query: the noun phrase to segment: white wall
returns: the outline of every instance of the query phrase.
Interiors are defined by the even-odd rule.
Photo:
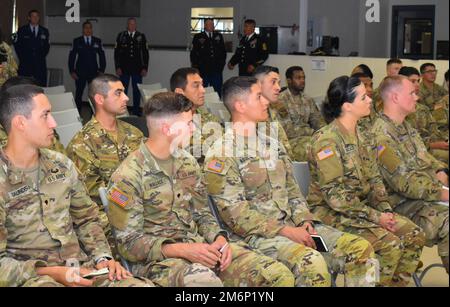
[[[324,95],[330,82],[338,76],[350,74],[353,68],[362,63],[367,64],[372,70],[375,76],[374,81],[376,88],[385,75],[385,68],[386,58],[357,58],[335,57],[320,57],[277,55],[271,55],[265,64],[279,67],[282,77],[282,84],[285,85],[284,74],[287,68],[293,65],[299,65],[303,67],[306,73],[307,81],[306,92],[311,96],[315,97]],[[176,69],[190,65],[189,57],[189,53],[184,51],[175,51],[153,50],[150,53],[150,60],[149,75],[144,79],[144,83],[148,84],[160,82],[164,87],[169,88],[169,80],[171,75]],[[64,71],[64,85],[70,91],[75,91],[75,85],[68,72],[67,65],[67,59],[69,51],[69,47],[52,47],[48,59],[48,67],[53,68],[62,68]],[[437,67],[440,72],[437,83],[442,84],[444,79],[443,74],[448,70],[449,64],[447,61],[432,61]],[[107,67],[106,72],[110,73],[114,73],[113,57],[113,48],[106,48]],[[313,71],[311,63],[312,59],[323,60],[326,62],[326,71]],[[426,61],[417,61],[405,60],[404,63],[409,66],[419,67]],[[236,67],[234,71],[225,70],[224,75],[225,80],[233,76],[237,76],[238,71]],[[232,55],[228,53],[228,58]]]

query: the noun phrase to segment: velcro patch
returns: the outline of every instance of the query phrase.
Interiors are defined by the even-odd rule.
[[[335,155],[334,151],[330,148],[326,148],[318,153],[317,155],[320,161],[327,159]]]
[[[393,174],[401,164],[401,161],[396,154],[390,147],[386,146],[383,147],[385,147],[383,153],[380,155],[379,153],[379,159],[384,168],[391,174]]]
[[[217,160],[212,160],[207,166],[208,170],[209,170],[216,173],[222,173],[225,167],[225,163],[221,162]]]
[[[124,208],[127,206],[130,200],[130,197],[118,189],[117,188],[113,188],[109,195],[110,200],[121,207]]]

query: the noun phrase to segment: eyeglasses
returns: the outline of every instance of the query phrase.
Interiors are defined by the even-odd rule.
[[[423,72],[425,73],[436,73],[439,71],[437,70],[430,70],[428,71]]]

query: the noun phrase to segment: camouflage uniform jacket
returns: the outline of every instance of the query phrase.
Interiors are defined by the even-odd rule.
[[[308,200],[311,209],[315,212],[328,224],[342,225],[360,228],[378,227],[380,215],[386,211],[392,211],[384,185],[375,160],[377,152],[375,147],[361,130],[360,126],[358,126],[356,135],[351,134],[336,120],[314,134],[309,152],[309,159],[312,178]]]
[[[0,286],[14,286],[21,285],[27,280],[36,276],[35,268],[39,266],[64,266],[76,261],[83,263],[97,259],[104,256],[110,257],[111,252],[102,229],[98,222],[98,208],[90,199],[74,165],[67,157],[53,151],[42,149],[40,153],[38,178],[33,180],[25,175],[24,171],[12,166],[2,151],[0,151]]]
[[[420,91],[419,96],[421,100],[429,109],[432,112],[434,109],[435,104],[441,100],[445,95],[448,95],[448,91],[446,89],[441,86],[437,84],[433,84],[433,89],[431,90],[428,89],[423,82],[420,85]]]
[[[9,78],[17,76],[17,72],[18,66],[13,55],[13,53],[11,47],[5,42],[1,43],[0,43],[0,53],[2,53],[6,56],[8,60],[5,65],[0,71],[0,86],[2,86]],[[1,42],[1,38],[0,37],[0,42]],[[4,63],[0,63],[0,65],[2,64]]]
[[[108,195],[110,205],[109,215],[110,223],[116,230],[119,252],[128,260],[134,263],[144,264],[161,261],[166,259],[161,250],[162,244],[169,243],[182,242],[191,243],[214,242],[218,235],[227,235],[219,227],[215,219],[210,212],[207,204],[206,189],[201,181],[202,173],[195,159],[184,150],[177,151],[174,156],[173,177],[161,169],[144,142],[138,150],[131,154],[121,165],[113,175],[109,184]]]
[[[447,167],[434,158],[427,150],[418,132],[409,123],[397,124],[385,115],[383,113],[376,121],[372,129],[372,134],[374,135],[377,146],[378,156],[377,160],[380,172],[382,174],[390,199],[391,206],[395,206],[409,199],[419,199],[427,201],[439,201],[441,193],[442,185],[436,178],[436,170]]]
[[[268,238],[274,238],[285,225],[298,226],[307,221],[320,221],[308,210],[305,198],[301,193],[299,187],[292,174],[292,163],[283,146],[279,146],[278,141],[260,134],[251,141],[246,141],[241,148],[235,139],[233,130],[229,129],[222,139],[217,140],[207,155],[205,162],[205,180],[209,195],[213,197],[223,220],[234,233],[248,242],[253,236]],[[271,157],[266,149],[275,144],[277,149],[275,157]],[[226,153],[231,149],[235,153]],[[261,146],[255,147],[257,141]]]
[[[83,129],[76,134],[67,147],[68,156],[72,159],[77,167],[85,177],[85,181],[89,194],[94,202],[100,205],[101,201],[97,190],[101,187],[106,187],[112,174],[130,153],[138,149],[140,144],[144,137],[141,131],[129,124],[121,120],[117,120],[117,129],[118,133],[116,141],[102,126],[94,116],[83,128]]]
[[[438,135],[440,140],[448,140],[449,138],[449,95],[446,95],[441,101],[436,104],[435,103],[434,109],[432,113],[433,118],[435,119],[439,135]]]

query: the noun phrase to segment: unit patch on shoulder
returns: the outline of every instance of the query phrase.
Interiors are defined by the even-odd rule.
[[[225,166],[225,163],[221,162],[217,160],[212,160],[208,165],[207,167],[208,169],[209,170],[216,173],[220,173],[224,170]]]
[[[127,206],[130,200],[130,197],[118,189],[117,188],[113,188],[113,189],[110,193],[110,200],[121,207],[124,208]]]
[[[334,151],[330,148],[326,148],[318,153],[317,155],[320,161],[327,159],[335,155]]]

